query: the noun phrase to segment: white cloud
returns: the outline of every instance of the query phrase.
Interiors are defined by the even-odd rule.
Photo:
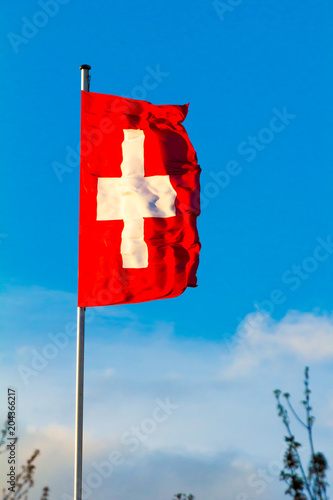
[[[273,321],[269,316],[256,313],[249,314],[239,326],[235,336],[228,344],[230,356],[226,368],[222,370],[221,375],[224,379],[242,378],[251,374],[261,366],[270,363],[273,369],[275,360],[282,362],[291,360],[294,362],[307,364],[333,361],[333,320],[331,316],[317,316],[307,313],[300,313],[291,310],[281,321]]]
[[[125,459],[90,497],[98,500],[128,498],[149,500],[159,498],[171,499],[173,492],[190,491],[200,498],[235,500],[281,499],[284,486],[277,479],[283,444],[284,427],[277,417],[273,392],[276,387],[290,393],[298,411],[303,409],[296,403],[302,399],[304,366],[309,365],[314,413],[316,417],[314,432],[316,449],[324,451],[332,465],[333,453],[327,445],[333,438],[332,410],[333,406],[333,318],[328,315],[303,314],[293,311],[279,322],[263,316],[253,329],[244,327],[255,323],[257,312],[247,316],[239,327],[231,350],[224,340],[217,342],[194,339],[178,339],[173,333],[173,325],[162,323],[143,325],[135,318],[128,319],[108,336],[110,318],[97,312],[97,316],[87,327],[85,385],[85,478],[94,471],[93,462],[108,461],[111,451],[118,451]],[[5,390],[4,382],[15,379],[19,400],[20,457],[26,457],[38,446],[42,453],[37,463],[37,485],[40,489],[47,482],[53,491],[53,498],[60,498],[64,491],[71,492],[73,476],[75,357],[75,340],[71,339],[67,347],[63,349],[24,387],[14,365],[5,365],[6,377],[2,379],[1,395]],[[177,407],[161,422],[155,421],[157,400],[164,401],[168,398]],[[18,344],[16,363],[29,363],[29,350],[19,352]],[[294,425],[296,436],[305,444],[305,437],[300,428]],[[41,337],[38,349],[41,353],[47,339]],[[139,440],[139,446],[132,452],[129,441],[135,449],[133,437]]]

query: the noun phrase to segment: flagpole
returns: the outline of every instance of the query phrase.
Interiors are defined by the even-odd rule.
[[[75,434],[75,461],[74,484],[74,500],[82,500],[82,476],[83,442],[83,410],[84,388],[84,344],[85,322],[85,307],[78,307],[77,312],[77,346],[76,369],[76,411]],[[92,68],[88,65],[80,65],[81,75],[81,90],[89,91],[90,84],[89,71]]]

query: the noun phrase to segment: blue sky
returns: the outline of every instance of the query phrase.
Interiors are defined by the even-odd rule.
[[[56,0],[20,1],[3,6],[1,63],[3,174],[1,189],[2,323],[5,334],[1,336],[2,402],[7,385],[14,384],[22,396],[20,426],[25,453],[40,440],[46,455],[53,445],[52,436],[72,436],[75,349],[73,337],[40,372],[24,383],[17,366],[32,366],[35,351],[41,352],[50,338],[76,319],[79,170],[77,160],[80,126],[80,64],[91,64],[91,91],[146,99],[157,104],[191,104],[185,124],[202,168],[203,209],[198,224],[202,247],[197,289],[189,289],[179,298],[126,306],[96,309],[91,323],[87,325],[87,443],[94,438],[97,446],[87,445],[87,457],[103,452],[100,435],[94,434],[91,416],[95,404],[104,419],[115,419],[108,446],[119,438],[121,422],[130,426],[126,403],[135,421],[143,418],[156,399],[174,395],[184,400],[184,409],[163,435],[156,430],[141,462],[136,454],[108,487],[118,499],[126,493],[117,482],[131,472],[137,496],[167,498],[183,486],[180,481],[160,492],[149,491],[149,470],[177,470],[178,456],[186,456],[184,474],[197,489],[198,500],[207,492],[208,482],[197,483],[198,466],[210,480],[210,498],[219,498],[219,474],[245,479],[244,496],[229,480],[227,498],[239,500],[261,497],[246,481],[250,470],[275,459],[282,435],[270,391],[284,382],[300,391],[303,367],[312,362],[317,391],[322,391],[318,420],[324,445],[332,428],[332,420],[327,417],[332,400],[331,384],[332,304],[332,150],[330,146],[332,106],[331,37],[332,4],[327,0],[287,2],[248,0],[162,2],[121,3]],[[265,439],[273,439],[271,457],[266,446],[256,450],[246,418],[242,443],[236,444],[237,427],[213,447],[213,437],[202,431],[208,415],[220,414],[222,401],[228,401],[230,415],[236,415],[241,392],[248,412],[262,410],[269,423]],[[113,382],[96,401],[91,395],[98,370]],[[57,481],[44,463],[43,475],[60,498]],[[269,485],[271,498],[280,498],[284,487],[277,480]],[[47,412],[47,383],[51,384],[55,412]],[[145,89],[145,75],[154,74],[156,89]],[[210,432],[223,435],[220,421],[214,416]],[[257,310],[260,316],[255,328],[248,325]],[[71,464],[73,450],[69,445],[65,459]],[[65,397],[67,411],[55,410]],[[71,470],[66,477],[66,491],[70,489]],[[322,351],[314,340],[322,334]],[[115,393],[119,407],[109,406]],[[269,377],[265,375],[271,362],[275,365]],[[197,417],[189,426],[191,408]],[[164,349],[171,360],[162,362]],[[59,175],[59,164],[68,170]],[[224,381],[217,391],[216,380]],[[64,393],[65,376],[69,390]],[[139,396],[132,400],[132,390]]]

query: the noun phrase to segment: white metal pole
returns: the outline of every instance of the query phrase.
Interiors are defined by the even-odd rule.
[[[83,410],[84,388],[84,340],[85,318],[85,308],[78,307],[77,314],[77,349],[76,372],[76,412],[75,435],[75,462],[74,485],[74,500],[82,500],[82,470],[83,448]]]
[[[83,411],[84,389],[84,344],[85,322],[85,308],[78,307],[77,314],[77,348],[76,371],[76,411],[75,434],[75,461],[74,484],[74,500],[82,500],[82,472],[83,450]],[[80,65],[81,75],[81,90],[89,91],[89,70],[92,68],[88,65]]]

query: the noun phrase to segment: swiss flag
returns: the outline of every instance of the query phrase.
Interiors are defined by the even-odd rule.
[[[140,302],[178,296],[189,286],[195,287],[200,247],[196,225],[196,219],[200,212],[199,199],[199,169],[195,151],[182,124],[188,112],[188,105],[154,105],[148,102],[82,91],[79,256],[78,307]]]

